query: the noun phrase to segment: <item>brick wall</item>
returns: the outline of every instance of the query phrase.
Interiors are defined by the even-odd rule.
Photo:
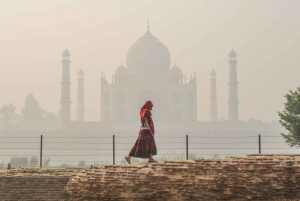
[[[226,160],[217,159],[211,160],[167,161],[160,163],[125,165],[120,165],[99,167],[89,170],[50,169],[28,168],[21,168],[8,171],[0,171],[0,200],[45,200],[94,201],[98,200],[133,201],[140,200],[171,201],[178,200],[182,201],[197,200],[230,200],[234,201],[243,200],[276,200],[280,201],[289,200],[300,200],[300,155],[249,155],[242,157],[232,157]]]
[[[63,201],[67,200],[64,191],[66,185],[70,178],[72,174],[75,174],[79,170],[58,169],[28,168],[16,168],[18,169],[6,170],[0,170],[0,201],[18,201],[22,200],[33,201]]]
[[[72,176],[66,188],[67,194],[77,201],[91,200],[139,200],[172,201],[176,200],[185,201],[193,201],[231,200],[235,201],[240,200],[276,200],[280,201],[289,200],[300,200],[300,155],[248,155],[245,157],[232,157],[227,160],[200,160],[178,161],[167,161],[163,163],[126,166],[122,165],[108,166],[83,171],[75,176]]]

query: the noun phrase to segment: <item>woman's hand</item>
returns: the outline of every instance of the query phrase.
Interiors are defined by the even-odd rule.
[[[145,124],[148,129],[152,132],[149,124],[147,118],[145,118]]]
[[[145,122],[146,126],[150,131],[151,135],[154,135],[153,131],[152,131],[148,122],[147,118],[145,118]]]

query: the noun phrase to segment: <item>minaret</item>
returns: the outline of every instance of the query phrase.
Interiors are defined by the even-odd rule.
[[[229,71],[229,97],[228,104],[229,108],[228,113],[228,120],[231,122],[238,122],[239,118],[238,111],[238,102],[239,104],[238,97],[238,93],[237,86],[238,84],[237,79],[237,75],[236,62],[237,64],[236,57],[236,52],[234,52],[233,47],[228,56],[229,56],[229,62],[228,60],[230,70]]]
[[[84,121],[84,112],[85,114],[84,107],[84,80],[83,76],[84,74],[82,70],[80,69],[78,73],[78,84],[77,101],[77,121]]]
[[[211,73],[210,76],[211,74],[211,80],[210,78],[211,84],[210,101],[210,121],[212,122],[216,122],[217,120],[217,100],[216,83],[216,73],[213,69]]]
[[[61,121],[63,122],[67,122],[71,121],[70,116],[70,108],[71,104],[70,97],[70,83],[71,85],[70,78],[70,70],[69,65],[71,61],[69,59],[70,54],[66,47],[62,55],[63,56],[62,65],[62,72],[61,91],[61,102],[60,100],[61,106]]]

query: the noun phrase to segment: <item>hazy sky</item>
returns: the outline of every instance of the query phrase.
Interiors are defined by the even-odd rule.
[[[39,102],[41,108],[57,113],[60,107],[61,79],[61,54],[67,46],[71,54],[71,103],[72,120],[76,119],[77,74],[81,66],[85,74],[85,105],[87,121],[100,121],[100,78],[102,69],[110,84],[113,73],[121,62],[125,63],[126,52],[131,45],[147,31],[147,19],[150,19],[150,32],[168,47],[171,55],[172,67],[175,61],[189,79],[195,69],[198,80],[198,117],[200,121],[209,119],[210,72],[214,68],[217,74],[218,115],[227,118],[228,84],[229,71],[228,54],[232,47],[237,51],[237,58],[238,84],[240,119],[245,120],[252,118],[268,121],[279,118],[276,112],[283,109],[284,96],[290,89],[295,90],[300,84],[300,1],[276,0],[196,0],[192,1],[180,0],[170,0],[166,1],[154,0],[112,0],[108,1],[100,0],[50,0],[46,1],[34,0],[0,0],[0,64],[1,68],[0,79],[0,88],[1,94],[0,107],[6,104],[14,104],[17,108],[17,114],[23,107],[27,94],[32,93]]]

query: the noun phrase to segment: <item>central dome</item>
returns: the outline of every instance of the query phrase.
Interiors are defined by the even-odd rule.
[[[147,69],[152,70],[169,70],[171,60],[169,51],[166,46],[162,43],[156,38],[155,38],[148,30],[146,34],[145,34],[140,38],[132,45],[131,46],[127,52],[126,57],[126,64],[128,69],[131,70]]]

